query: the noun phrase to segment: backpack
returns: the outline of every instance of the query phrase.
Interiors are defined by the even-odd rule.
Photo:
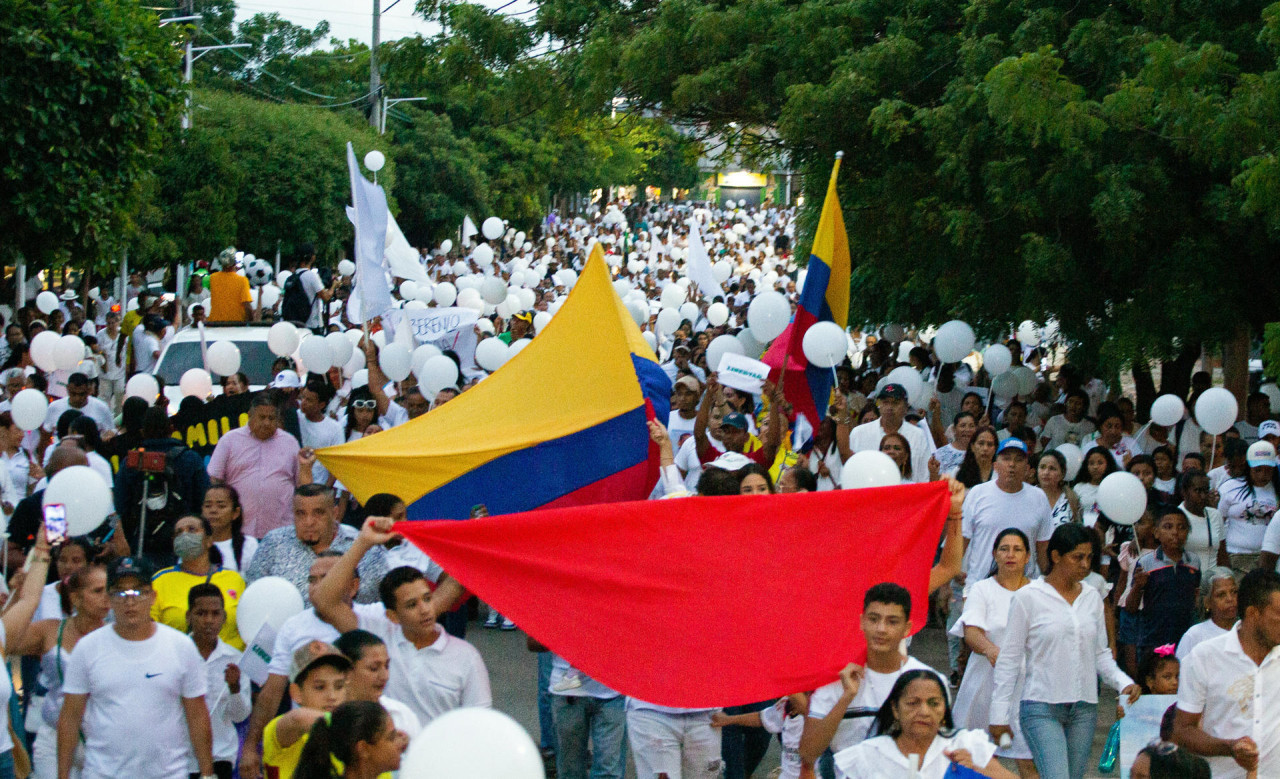
[[[281,311],[281,318],[286,321],[294,322],[304,326],[311,314],[312,300],[308,297],[300,276],[311,269],[304,269],[291,274],[285,281],[282,298]]]
[[[126,466],[136,473],[136,485],[129,496],[130,520],[126,533],[131,544],[137,544],[139,525],[144,519],[143,542],[147,555],[171,548],[173,524],[187,513],[184,491],[175,468],[178,459],[191,449],[183,445],[161,452],[147,451],[143,449],[131,450],[127,455]]]

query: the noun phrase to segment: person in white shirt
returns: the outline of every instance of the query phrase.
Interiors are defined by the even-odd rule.
[[[1082,446],[1082,451],[1086,453],[1091,449],[1098,446],[1104,447],[1110,451],[1117,464],[1124,468],[1133,457],[1144,453],[1131,436],[1125,435],[1123,430],[1124,418],[1118,407],[1113,404],[1104,404],[1099,416],[1099,433],[1098,437]]]
[[[1084,779],[1097,720],[1098,677],[1135,702],[1142,691],[1118,666],[1108,646],[1102,598],[1094,588],[1083,586],[1099,543],[1095,533],[1080,525],[1069,524],[1058,527],[1049,540],[1045,576],[1018,590],[1012,600],[1005,635],[994,670],[995,683],[990,715],[992,739],[998,742],[1006,734],[1012,736],[1010,722],[1019,680],[1026,672],[1020,700],[1019,721],[1041,779]]]
[[[674,445],[678,450],[686,437],[692,437],[702,390],[698,380],[691,376],[683,376],[675,380],[671,397],[671,411],[666,425]]]
[[[144,316],[142,322],[136,330],[132,338],[134,354],[134,369],[136,373],[153,373],[158,361],[161,351],[160,338],[167,324],[158,316],[149,314]]]
[[[342,424],[324,413],[333,394],[332,388],[324,381],[308,381],[299,396],[298,419],[302,448],[313,450],[345,443],[345,432]],[[334,478],[318,460],[312,466],[312,482],[332,486]]]
[[[928,434],[918,426],[904,422],[908,407],[906,390],[901,384],[888,383],[879,391],[877,402],[880,418],[855,427],[850,433],[848,448],[854,453],[867,450],[879,451],[882,438],[888,433],[897,432],[906,439],[910,447],[912,480],[919,483],[929,481],[929,461],[933,453],[933,446]]]
[[[662,369],[674,383],[678,377],[681,371],[688,371],[700,382],[705,382],[706,374],[704,370],[690,362],[691,352],[690,348],[684,344],[679,344],[672,348],[671,360],[661,365]]]
[[[103,371],[99,379],[98,395],[114,413],[120,409],[124,399],[125,371],[128,346],[127,336],[120,329],[120,313],[110,312],[106,314],[105,329],[99,333],[98,340],[103,359]]]
[[[1178,660],[1183,662],[1200,643],[1227,633],[1236,624],[1238,611],[1237,604],[1238,586],[1233,573],[1228,567],[1214,566],[1203,571],[1200,591],[1201,601],[1208,615],[1207,619],[1189,628],[1178,643],[1176,653]]]
[[[1208,758],[1214,779],[1237,779],[1280,776],[1280,649],[1280,575],[1273,571],[1253,570],[1240,581],[1238,600],[1240,622],[1229,632],[1199,644],[1182,663],[1172,737],[1181,747]]]
[[[839,679],[815,690],[811,697],[799,748],[802,761],[815,764],[829,748],[834,753],[847,749],[866,739],[874,717],[886,700],[899,676],[914,669],[938,673],[918,660],[902,653],[901,644],[911,632],[911,597],[906,589],[894,583],[880,583],[870,588],[865,595],[860,625],[867,645],[866,666],[848,665],[842,671]],[[834,775],[839,779],[846,776],[837,764]]]
[[[67,381],[67,395],[54,401],[49,404],[43,428],[46,434],[53,434],[60,416],[70,409],[77,410],[94,420],[101,431],[112,431],[116,428],[114,417],[108,405],[98,398],[91,395],[92,383],[83,373],[71,373]]]
[[[214,772],[221,779],[231,777],[239,749],[239,738],[235,726],[251,714],[249,683],[242,684],[238,661],[243,653],[224,642],[219,636],[227,618],[222,592],[216,585],[206,582],[194,586],[188,593],[187,622],[192,640],[204,661],[208,691],[204,700],[212,723]],[[196,773],[197,765],[193,756],[189,761],[188,772]]]
[[[1085,416],[1089,403],[1088,397],[1083,391],[1074,390],[1067,393],[1065,400],[1065,413],[1050,418],[1046,423],[1040,438],[1041,449],[1055,449],[1063,443],[1071,443],[1081,445],[1085,438],[1096,430],[1095,425]]]
[[[909,776],[921,779],[945,779],[952,763],[994,779],[1016,779],[1017,775],[1004,768],[995,757],[996,747],[982,730],[955,730],[947,689],[937,675],[928,670],[911,670],[903,673],[895,682],[885,702],[876,714],[872,727],[873,737],[837,753],[834,757],[835,765],[850,779],[880,779],[884,777]]]
[[[454,579],[448,579],[433,594],[421,570],[406,565],[389,571],[379,586],[382,602],[357,613],[346,596],[361,558],[371,549],[394,540],[389,517],[369,517],[355,541],[312,592],[317,615],[342,632],[359,628],[379,636],[386,643],[391,660],[391,672],[385,694],[408,705],[425,727],[437,717],[455,708],[492,706],[489,675],[479,652],[467,641],[451,636],[437,624],[437,617],[454,604],[463,592]]]
[[[190,638],[150,618],[155,596],[150,584],[152,568],[140,559],[127,557],[119,559],[110,571],[108,585],[115,622],[80,639],[67,665],[63,690],[65,695],[58,727],[58,779],[69,779],[75,750],[83,737],[85,760],[80,776],[84,779],[114,779],[118,777],[167,779],[186,775],[193,752],[201,779],[214,778],[211,722],[204,698],[208,688],[204,662]]]
[[[1275,484],[1277,457],[1275,448],[1267,441],[1259,441],[1249,446],[1246,456],[1249,469],[1244,476],[1224,482],[1220,490],[1219,510],[1225,523],[1225,540],[1232,569],[1242,575],[1258,566],[1268,526],[1277,512],[1277,494]]]
[[[992,551],[996,537],[1008,528],[1020,529],[1035,545],[1035,554],[1027,563],[1027,574],[1032,577],[1045,565],[1048,542],[1053,532],[1050,505],[1041,489],[1025,483],[1028,467],[1026,444],[1018,438],[1009,438],[999,445],[994,465],[995,479],[971,487],[965,499],[962,527],[966,548],[965,585],[966,593],[971,586],[987,576],[993,562]]]
[[[1176,492],[1183,498],[1178,507],[1188,518],[1191,527],[1185,549],[1194,553],[1206,564],[1216,561],[1220,564],[1226,562],[1225,530],[1222,516],[1218,509],[1209,504],[1209,479],[1202,471],[1186,471],[1179,478],[1179,488]]]

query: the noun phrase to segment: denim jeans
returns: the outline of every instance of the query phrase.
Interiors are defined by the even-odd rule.
[[[622,779],[626,773],[626,698],[622,696],[606,699],[581,696],[552,695],[551,706],[554,718],[557,747],[556,752],[556,769],[558,779]]]
[[[1097,705],[1084,702],[1062,703],[1047,703],[1036,701],[1021,701],[1020,723],[1041,779],[1083,779],[1087,771],[1097,718]]]
[[[538,687],[537,702],[540,731],[540,749],[554,753],[557,749],[557,742],[556,729],[552,713],[552,696],[549,690],[553,656],[551,652],[538,652]]]
[[[768,751],[773,736],[762,728],[732,725],[722,728],[722,753],[725,779],[748,779],[755,771]],[[725,707],[724,712],[731,715],[755,712],[771,707],[775,701],[771,700],[742,706]]]

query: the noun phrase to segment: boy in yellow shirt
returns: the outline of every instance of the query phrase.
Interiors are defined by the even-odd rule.
[[[332,645],[321,641],[312,641],[297,650],[293,656],[290,672],[290,693],[297,708],[270,721],[264,730],[262,765],[265,779],[292,779],[312,726],[318,719],[337,708],[345,699],[347,674],[351,667],[351,661]]]

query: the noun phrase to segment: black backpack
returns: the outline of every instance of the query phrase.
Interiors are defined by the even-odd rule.
[[[190,450],[183,445],[160,452],[153,452],[140,449],[129,452],[124,466],[134,471],[136,479],[128,497],[129,515],[123,522],[129,544],[138,544],[139,523],[143,524],[144,551],[146,555],[170,555],[172,546],[172,528],[178,519],[188,514],[187,507],[188,499],[175,467],[178,459]]]
[[[282,319],[304,325],[311,316],[312,302],[308,297],[300,277],[308,269],[294,272],[285,281],[282,298],[281,313]]]

